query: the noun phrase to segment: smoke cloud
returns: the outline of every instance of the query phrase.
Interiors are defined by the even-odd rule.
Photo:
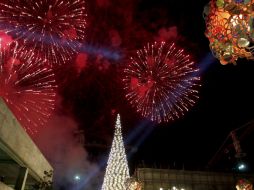
[[[178,31],[176,26],[171,26],[173,27],[165,28],[161,28],[158,32],[158,36],[154,39],[157,41],[171,41],[177,39],[178,35]]]
[[[41,130],[39,136],[35,137],[35,140],[38,146],[48,160],[54,168],[54,189],[65,190],[92,190],[99,189],[101,185],[102,181],[97,175],[101,175],[97,166],[87,160],[87,153],[82,144],[83,136],[77,133],[77,123],[70,117],[63,115],[58,114],[53,116],[49,122],[46,127]]]

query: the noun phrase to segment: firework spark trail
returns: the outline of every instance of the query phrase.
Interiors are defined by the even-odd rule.
[[[190,56],[185,54],[183,49],[178,49],[174,43],[168,44],[164,42],[160,43],[155,43],[151,45],[149,44],[143,49],[138,51],[130,58],[129,62],[124,70],[124,77],[123,81],[126,92],[126,97],[128,100],[136,109],[141,115],[159,123],[162,122],[167,122],[183,116],[185,112],[189,110],[189,107],[192,107],[198,98],[198,93],[197,88],[199,85],[198,69],[195,67],[195,63],[191,60]]]
[[[3,48],[0,42],[0,95],[5,101],[21,124],[27,131],[30,134],[34,134],[39,131],[39,127],[43,126],[47,121],[54,109],[55,102],[56,98],[56,89],[57,87],[54,73],[50,66],[46,64],[48,62],[42,59],[37,56],[31,51],[18,51],[18,43],[14,42]]]
[[[3,0],[0,4],[0,29],[6,32],[16,40],[18,40],[21,47],[25,49],[29,48],[40,53],[43,58],[48,60],[53,64],[60,64],[65,62],[70,59],[80,44],[79,41],[83,41],[85,37],[86,17],[84,0],[65,0],[67,1],[59,0]]]
[[[77,40],[73,40],[72,42],[68,41],[65,39],[60,39],[59,37],[55,36],[51,36],[45,35],[43,39],[43,43],[46,45],[50,45],[51,43],[51,38],[53,37],[55,42],[58,44],[61,44],[62,47],[67,48],[75,49],[78,52],[84,52],[93,55],[101,55],[104,57],[117,61],[122,58],[122,56],[119,51],[113,51],[105,47],[98,47],[85,43],[81,43]],[[9,31],[15,29],[15,27],[8,23],[0,23],[0,28],[4,28]],[[40,42],[41,38],[40,39],[41,34],[39,33],[35,33],[35,31],[32,35],[33,35],[35,40],[37,40],[37,42]],[[32,34],[31,33],[31,32],[25,30],[25,28],[23,33],[26,33],[28,36]],[[76,45],[79,44],[78,46]]]

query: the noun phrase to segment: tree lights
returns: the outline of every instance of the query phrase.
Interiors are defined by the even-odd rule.
[[[109,157],[102,187],[102,190],[126,190],[125,183],[128,178],[129,180],[129,170],[126,156],[125,152],[124,143],[122,138],[121,125],[120,120],[120,116],[118,113],[116,123],[114,136],[112,146]]]
[[[218,58],[223,65],[230,63],[234,63],[235,64],[238,58],[245,58],[253,60],[254,59],[253,52],[254,33],[253,29],[254,25],[253,6],[254,5],[253,1],[247,0],[212,0],[206,7],[204,12],[205,16],[206,26],[206,30],[205,34],[210,42],[210,47],[216,58]]]

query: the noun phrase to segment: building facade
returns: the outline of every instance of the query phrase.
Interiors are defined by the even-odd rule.
[[[240,178],[246,178],[253,182],[254,176],[252,175],[241,175],[241,176],[231,173],[203,172],[205,171],[192,171],[180,170],[164,169],[142,168],[138,168],[135,172],[136,177],[142,182],[143,186],[143,190],[236,190],[236,181]]]
[[[8,108],[2,99],[0,97],[0,190],[34,190],[36,185],[45,179],[45,171],[48,172],[54,171],[52,167],[45,158],[38,148],[24,130]],[[46,180],[52,181],[52,177],[50,177]]]

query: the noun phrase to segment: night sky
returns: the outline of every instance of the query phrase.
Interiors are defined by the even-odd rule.
[[[60,94],[62,98],[62,105],[66,113],[73,116],[78,123],[79,129],[84,130],[86,147],[91,161],[97,163],[108,155],[112,139],[116,114],[120,112],[122,119],[122,125],[132,172],[135,166],[164,167],[194,169],[205,169],[208,163],[227,137],[230,131],[242,126],[253,119],[254,97],[253,85],[254,77],[254,66],[252,61],[239,60],[237,66],[231,65],[223,66],[211,54],[208,41],[204,34],[205,30],[205,23],[203,17],[203,8],[209,1],[194,0],[182,1],[158,0],[99,0],[95,1],[87,1],[87,23],[86,49],[78,55],[84,55],[85,59],[80,61],[76,58],[75,64],[71,64],[59,69],[58,76],[62,79],[60,85]],[[158,125],[143,118],[133,109],[125,99],[121,81],[122,71],[129,53],[143,47],[147,43],[156,40],[174,41],[179,45],[185,48],[195,59],[201,70],[201,78],[200,99],[192,109],[181,118],[171,122]],[[237,132],[242,144],[242,147],[247,154],[249,160],[253,160],[253,127],[247,127]],[[235,160],[232,156],[234,152],[231,139],[228,139],[222,152],[219,161],[224,163],[220,168],[227,167],[231,169]],[[105,145],[100,147],[91,146],[91,144]],[[227,147],[230,153],[224,153]]]
[[[222,65],[212,54],[209,47],[209,42],[205,35],[206,26],[203,16],[203,8],[210,0],[191,0],[185,1],[171,0],[86,0],[86,24],[81,4],[85,6],[81,0],[73,6],[74,1],[65,1],[42,0],[35,1],[19,0],[17,6],[15,0],[2,0],[0,18],[0,33],[1,41],[5,45],[13,40],[17,40],[19,48],[18,54],[26,54],[26,50],[33,51],[38,58],[45,58],[46,64],[44,69],[52,66],[55,75],[50,75],[58,85],[56,98],[47,92],[47,100],[56,100],[56,109],[45,126],[40,128],[38,133],[31,135],[33,139],[54,169],[54,183],[58,190],[69,189],[100,189],[102,182],[112,142],[117,112],[121,115],[123,136],[129,163],[131,175],[137,167],[149,167],[197,170],[235,171],[237,161],[232,140],[229,135],[231,131],[237,129],[235,134],[239,139],[243,151],[247,156],[241,159],[249,164],[248,169],[253,173],[254,165],[254,156],[253,152],[254,142],[254,92],[253,88],[254,76],[254,65],[252,60],[239,59],[236,64]],[[123,82],[124,70],[129,63],[131,55],[148,44],[162,41],[169,43],[174,42],[176,46],[184,48],[186,53],[194,60],[199,70],[200,77],[199,98],[195,105],[181,118],[165,123],[158,124],[140,115],[125,97],[126,93]],[[17,100],[32,102],[30,110],[42,108],[41,103],[31,100],[29,92],[25,99],[17,98]],[[19,60],[9,56],[3,63],[14,68],[20,64]],[[24,113],[30,116],[35,114],[35,121],[39,117],[35,111],[30,115],[25,106],[17,113],[16,118]],[[18,90],[14,88],[4,88],[2,96],[8,96],[9,90]],[[166,59],[167,68],[172,67],[172,60]],[[58,2],[54,8],[48,5],[49,2]],[[51,109],[47,109],[47,113],[42,112],[46,117],[51,114]],[[70,14],[78,10],[80,14],[75,13],[77,18]],[[185,88],[181,87],[174,91],[180,92]],[[24,117],[25,121],[31,123],[29,117]],[[53,95],[56,88],[50,85]],[[146,81],[140,88],[149,85]],[[182,86],[190,84],[180,81]],[[33,70],[29,69],[28,79]],[[13,46],[8,46],[7,50],[12,50]],[[55,21],[58,27],[54,30]],[[74,7],[79,5],[80,10]]]

